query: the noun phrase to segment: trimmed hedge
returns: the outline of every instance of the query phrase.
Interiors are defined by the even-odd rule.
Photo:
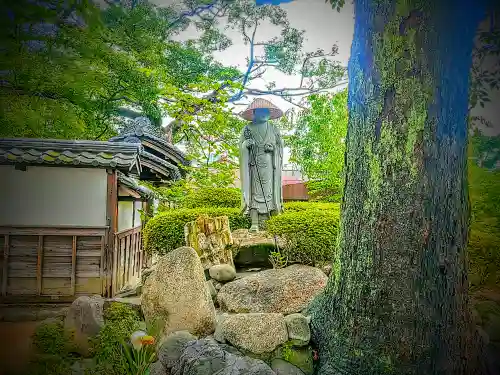
[[[500,171],[497,170],[493,171],[480,167],[472,160],[470,160],[468,169],[469,175],[469,187],[472,217],[468,245],[468,250],[470,266],[470,283],[472,289],[486,287],[497,287],[500,283]]]
[[[199,208],[203,207],[218,208],[240,208],[241,204],[241,191],[237,188],[202,188],[194,191],[186,196],[183,204],[183,208]]]
[[[301,210],[286,212],[280,215],[272,217],[266,224],[266,228],[270,234],[280,236],[285,242],[285,248],[282,253],[287,258],[289,263],[297,263],[315,265],[325,262],[332,261],[335,249],[339,223],[340,213],[337,205],[336,209],[323,210],[317,209]]]
[[[294,202],[284,202],[284,212],[293,212],[309,210],[314,210],[312,209],[321,210],[340,210],[340,203],[312,202],[307,202],[298,201]]]
[[[145,251],[150,254],[154,253],[156,254],[163,255],[185,244],[184,231],[185,224],[196,219],[201,215],[207,215],[212,217],[223,216],[228,216],[230,224],[231,230],[246,228],[250,228],[250,223],[249,218],[243,216],[240,209],[232,208],[208,208],[186,209],[183,208],[165,212],[155,216],[148,221],[143,232],[143,243]]]

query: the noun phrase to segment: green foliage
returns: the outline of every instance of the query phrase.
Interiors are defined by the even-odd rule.
[[[143,232],[143,242],[145,251],[150,254],[155,253],[162,255],[167,253],[185,244],[184,231],[184,227],[186,223],[196,220],[200,215],[207,215],[211,217],[224,216],[228,216],[231,230],[246,228],[250,226],[249,218],[242,216],[240,209],[230,208],[198,208],[196,209],[178,209],[165,212],[157,215],[148,221]]]
[[[477,166],[478,159],[469,159],[469,189],[471,205],[471,223],[468,248],[471,272],[471,283],[473,287],[494,286],[500,285],[500,171]],[[486,140],[481,136],[471,138],[470,146],[472,155],[482,154],[488,151],[488,146],[495,145],[495,139]],[[481,163],[485,159],[479,159]]]
[[[240,208],[241,204],[241,191],[237,188],[203,188],[194,191],[186,197],[183,206],[185,208],[202,208],[206,207],[223,208]]]
[[[270,254],[269,259],[273,267],[273,269],[281,269],[286,267],[288,263],[286,256],[279,251],[270,251]]]
[[[33,346],[39,353],[43,354],[58,355],[65,356],[70,354],[73,348],[71,345],[71,334],[65,330],[63,322],[59,320],[54,320],[40,325],[36,330],[33,336]]]
[[[498,65],[494,63],[500,55],[500,25],[493,23],[479,29],[476,38],[476,45],[473,51],[473,56],[471,70],[471,80],[469,92],[469,111],[479,106],[483,109],[489,102],[491,105],[491,93],[500,89],[500,69]],[[485,116],[470,116],[470,124],[473,129],[477,129],[479,125],[490,127],[493,125]],[[490,8],[489,12],[496,12]]]
[[[131,334],[139,328],[139,318],[136,312],[132,308],[120,303],[112,303],[105,313],[105,323],[97,336],[92,342],[92,352],[93,356],[96,360],[97,364],[93,374],[126,375],[130,375],[126,362],[124,362],[122,347],[122,342],[128,340]]]
[[[309,179],[307,186],[310,194],[315,200],[326,201],[339,201],[342,193],[343,181],[342,173],[344,161],[345,145],[344,140],[346,136],[348,116],[347,111],[347,89],[333,95],[313,95],[308,98],[310,109],[304,111],[297,120],[295,133],[287,139],[291,150],[290,161],[300,166],[303,172]]]
[[[122,341],[122,346],[123,354],[122,359],[126,367],[131,375],[149,375],[149,369],[152,363],[157,360],[156,349],[156,345],[159,341],[165,324],[161,319],[157,319],[152,325],[148,325],[147,332],[142,331],[133,333],[131,339],[130,346],[128,342]]]
[[[310,210],[316,209],[317,210],[339,210],[339,203],[323,202],[284,202],[284,212],[292,212]]]
[[[33,336],[33,347],[35,350],[35,356],[29,367],[30,374],[39,375],[65,375],[69,373],[71,365],[74,360],[72,353],[74,350],[72,343],[72,337],[71,333],[65,330],[62,320],[53,320],[41,324],[36,330]]]
[[[279,236],[284,240],[286,244],[285,248],[282,252],[290,263],[310,264],[314,265],[333,260],[336,243],[340,214],[338,206],[337,209],[323,210],[314,209],[291,212],[273,217],[266,222],[266,228],[270,234]]]

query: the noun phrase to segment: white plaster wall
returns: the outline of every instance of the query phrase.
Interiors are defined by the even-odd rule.
[[[142,201],[135,201],[134,203],[134,207],[135,213],[133,227],[137,227],[137,226],[141,225],[141,216],[139,210],[142,210]]]
[[[0,225],[53,226],[106,226],[107,175],[105,169],[70,168],[58,167],[27,167],[26,171],[15,170],[14,166],[0,166]]]
[[[129,229],[134,227],[133,223],[134,207],[134,201],[119,201],[118,204],[118,231]]]

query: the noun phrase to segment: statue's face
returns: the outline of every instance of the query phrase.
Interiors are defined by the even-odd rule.
[[[270,117],[270,110],[267,108],[258,108],[254,109],[254,123],[260,123],[268,121]]]

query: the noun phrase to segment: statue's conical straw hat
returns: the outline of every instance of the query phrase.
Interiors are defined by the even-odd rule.
[[[281,110],[269,101],[261,98],[256,98],[247,108],[247,109],[240,113],[241,117],[248,121],[252,121],[254,117],[254,112],[253,114],[254,109],[261,108],[268,108],[270,112],[270,119],[275,119],[280,118],[283,114],[282,110]]]

